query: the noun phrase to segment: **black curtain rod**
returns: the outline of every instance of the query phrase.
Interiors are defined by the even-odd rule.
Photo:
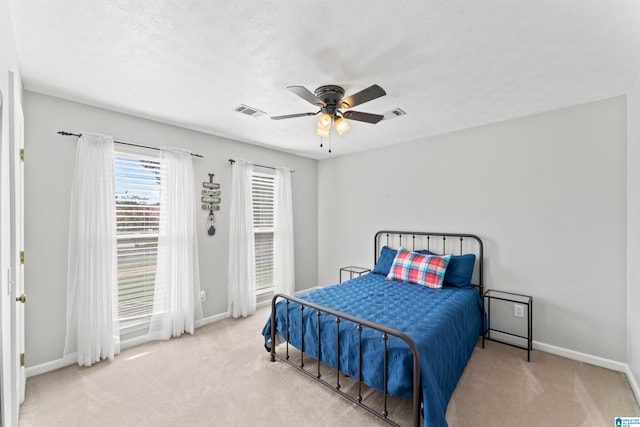
[[[276,168],[271,166],[267,166],[258,164],[254,164],[254,166],[260,167],[263,168],[275,170]],[[236,162],[236,160],[231,158],[227,160],[232,164]],[[294,170],[290,170],[291,174],[292,173],[296,172]]]
[[[155,150],[160,151],[160,148],[156,147],[138,144],[133,143],[129,142],[114,140],[114,143],[142,148]],[[59,135],[68,136],[75,136],[80,137],[83,135],[81,134],[77,134],[64,131],[59,131],[57,132]],[[196,157],[203,158],[203,156],[199,154],[193,153],[191,153],[191,155]]]

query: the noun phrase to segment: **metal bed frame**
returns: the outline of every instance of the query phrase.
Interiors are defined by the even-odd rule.
[[[285,362],[389,424],[395,426],[400,426],[388,418],[387,394],[387,341],[389,336],[394,336],[406,342],[412,352],[413,370],[412,425],[416,427],[420,426],[421,402],[422,404],[420,357],[415,343],[405,334],[397,330],[288,295],[277,293],[272,297],[271,318],[271,344],[270,355],[272,363],[278,359]],[[465,238],[475,241],[476,250],[470,252],[477,254],[477,287],[482,297],[483,291],[483,242],[478,236],[470,234],[451,233],[415,232],[389,231],[378,231],[374,238],[374,266],[378,259],[383,241],[389,247],[403,247],[403,237],[411,239],[411,250],[425,249],[431,250],[433,240],[442,240],[440,247],[433,241],[434,252],[446,253],[448,239],[459,239],[459,255],[463,254]],[[363,402],[362,391],[362,331],[364,327],[380,332],[383,343],[383,410],[379,411]],[[291,301],[300,305],[301,327],[301,336],[304,336],[304,309],[314,310],[318,318],[317,343],[317,367],[315,373],[304,368],[304,339],[301,343],[299,364],[290,360],[289,347],[289,311],[288,306]],[[341,390],[340,377],[340,323],[344,320],[356,323],[358,334],[358,395],[355,397]],[[323,312],[335,317],[336,329],[336,383],[332,384],[322,378],[320,355],[321,344],[320,333],[320,317]],[[285,356],[276,352],[276,301],[284,298],[286,306],[285,328],[287,337],[284,337],[286,343]],[[420,247],[424,240],[426,240],[426,247]]]

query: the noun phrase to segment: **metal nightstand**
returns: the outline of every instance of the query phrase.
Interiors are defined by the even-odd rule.
[[[349,275],[349,280],[354,278],[355,277],[359,277],[363,275],[363,274],[367,274],[371,272],[371,269],[362,267],[352,266],[346,266],[348,267],[344,267],[340,268],[339,275],[339,282],[343,282],[343,273],[348,273]]]
[[[484,294],[484,304],[486,311],[487,327],[483,334],[482,341],[482,345],[483,349],[485,339],[503,343],[515,347],[527,350],[527,360],[530,361],[530,355],[532,348],[532,308],[533,302],[531,296],[489,289]],[[491,300],[505,301],[503,302],[513,303],[514,307],[514,313],[517,309],[517,305],[522,307],[522,318],[527,320],[527,335],[522,335],[497,329],[491,327]],[[490,335],[492,331],[519,339],[526,340],[526,346],[517,345],[507,341],[494,338]]]

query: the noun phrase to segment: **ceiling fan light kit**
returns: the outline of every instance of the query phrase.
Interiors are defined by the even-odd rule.
[[[346,119],[375,124],[385,117],[382,115],[355,111],[353,110],[343,111],[385,95],[387,93],[379,86],[375,84],[344,99],[344,89],[336,85],[326,85],[318,87],[314,93],[302,86],[290,86],[286,88],[314,106],[321,108],[316,113],[309,112],[270,117],[274,120],[278,120],[316,115],[323,112],[317,123],[316,133],[323,138],[329,138],[332,122],[338,134],[342,135],[350,129],[350,125]]]
[[[335,122],[335,126],[336,130],[339,135],[343,135],[345,133],[350,129],[350,125],[349,124],[344,118],[340,117],[338,118],[337,118]]]
[[[318,129],[325,130],[330,130],[333,119],[331,118],[333,117],[326,113],[322,115],[318,121]]]

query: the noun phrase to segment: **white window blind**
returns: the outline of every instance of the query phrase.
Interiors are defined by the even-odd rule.
[[[117,233],[118,285],[120,332],[124,333],[148,326],[153,306],[153,294],[155,278],[159,224],[159,205],[160,165],[157,159],[122,153],[116,153],[115,162],[115,186]]]
[[[256,275],[256,291],[266,290],[274,286],[273,280],[274,274],[273,242],[274,238],[274,206],[275,184],[275,175],[254,172],[252,180],[252,193],[254,224]]]

